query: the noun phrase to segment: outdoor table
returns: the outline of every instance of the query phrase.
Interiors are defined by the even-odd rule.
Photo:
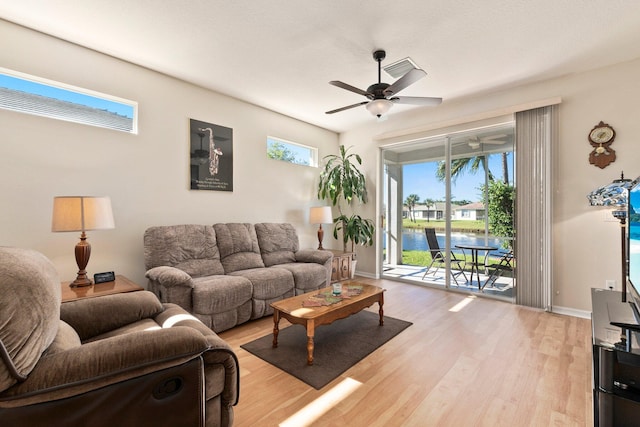
[[[498,249],[498,247],[486,245],[477,245],[467,244],[469,245],[462,244],[458,244],[454,246],[459,249],[467,249],[471,251],[472,259],[470,284],[473,285],[473,279],[474,269],[475,269],[478,285],[478,289],[481,290],[481,284],[479,275],[478,254],[479,251],[485,251],[486,255],[489,252]],[[485,262],[486,260],[486,256],[485,254]]]

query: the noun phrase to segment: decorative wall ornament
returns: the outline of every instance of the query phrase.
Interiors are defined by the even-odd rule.
[[[609,125],[601,121],[589,133],[588,138],[591,145],[594,149],[589,156],[589,162],[594,165],[602,169],[615,161],[616,157],[615,151],[609,146],[614,142],[615,136],[615,130]]]
[[[197,120],[190,119],[190,188],[194,190],[233,191],[233,129]]]

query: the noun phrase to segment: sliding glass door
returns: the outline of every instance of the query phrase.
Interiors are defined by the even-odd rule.
[[[514,148],[514,135],[513,122],[497,126],[454,133],[407,143],[396,144],[382,149],[384,194],[384,234],[382,268],[382,277],[429,285],[483,293],[511,299],[514,295],[513,265],[499,265],[505,255],[509,253],[513,245]]]

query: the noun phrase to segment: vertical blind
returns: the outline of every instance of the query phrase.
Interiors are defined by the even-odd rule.
[[[517,291],[516,296],[516,304],[539,308],[551,311],[552,301],[552,246],[551,237],[552,193],[551,189],[552,179],[551,150],[557,139],[557,105],[552,105],[516,113],[516,181],[517,185],[515,215],[516,219],[516,233],[515,258],[517,263],[516,274]]]

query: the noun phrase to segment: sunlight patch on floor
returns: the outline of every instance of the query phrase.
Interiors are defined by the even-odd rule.
[[[346,378],[337,385],[284,421],[278,425],[281,427],[303,427],[311,425],[325,413],[331,410],[335,405],[343,400],[363,384],[350,378]]]
[[[473,301],[477,297],[470,295],[461,301],[450,309],[448,310],[451,312],[458,312],[460,311]]]

